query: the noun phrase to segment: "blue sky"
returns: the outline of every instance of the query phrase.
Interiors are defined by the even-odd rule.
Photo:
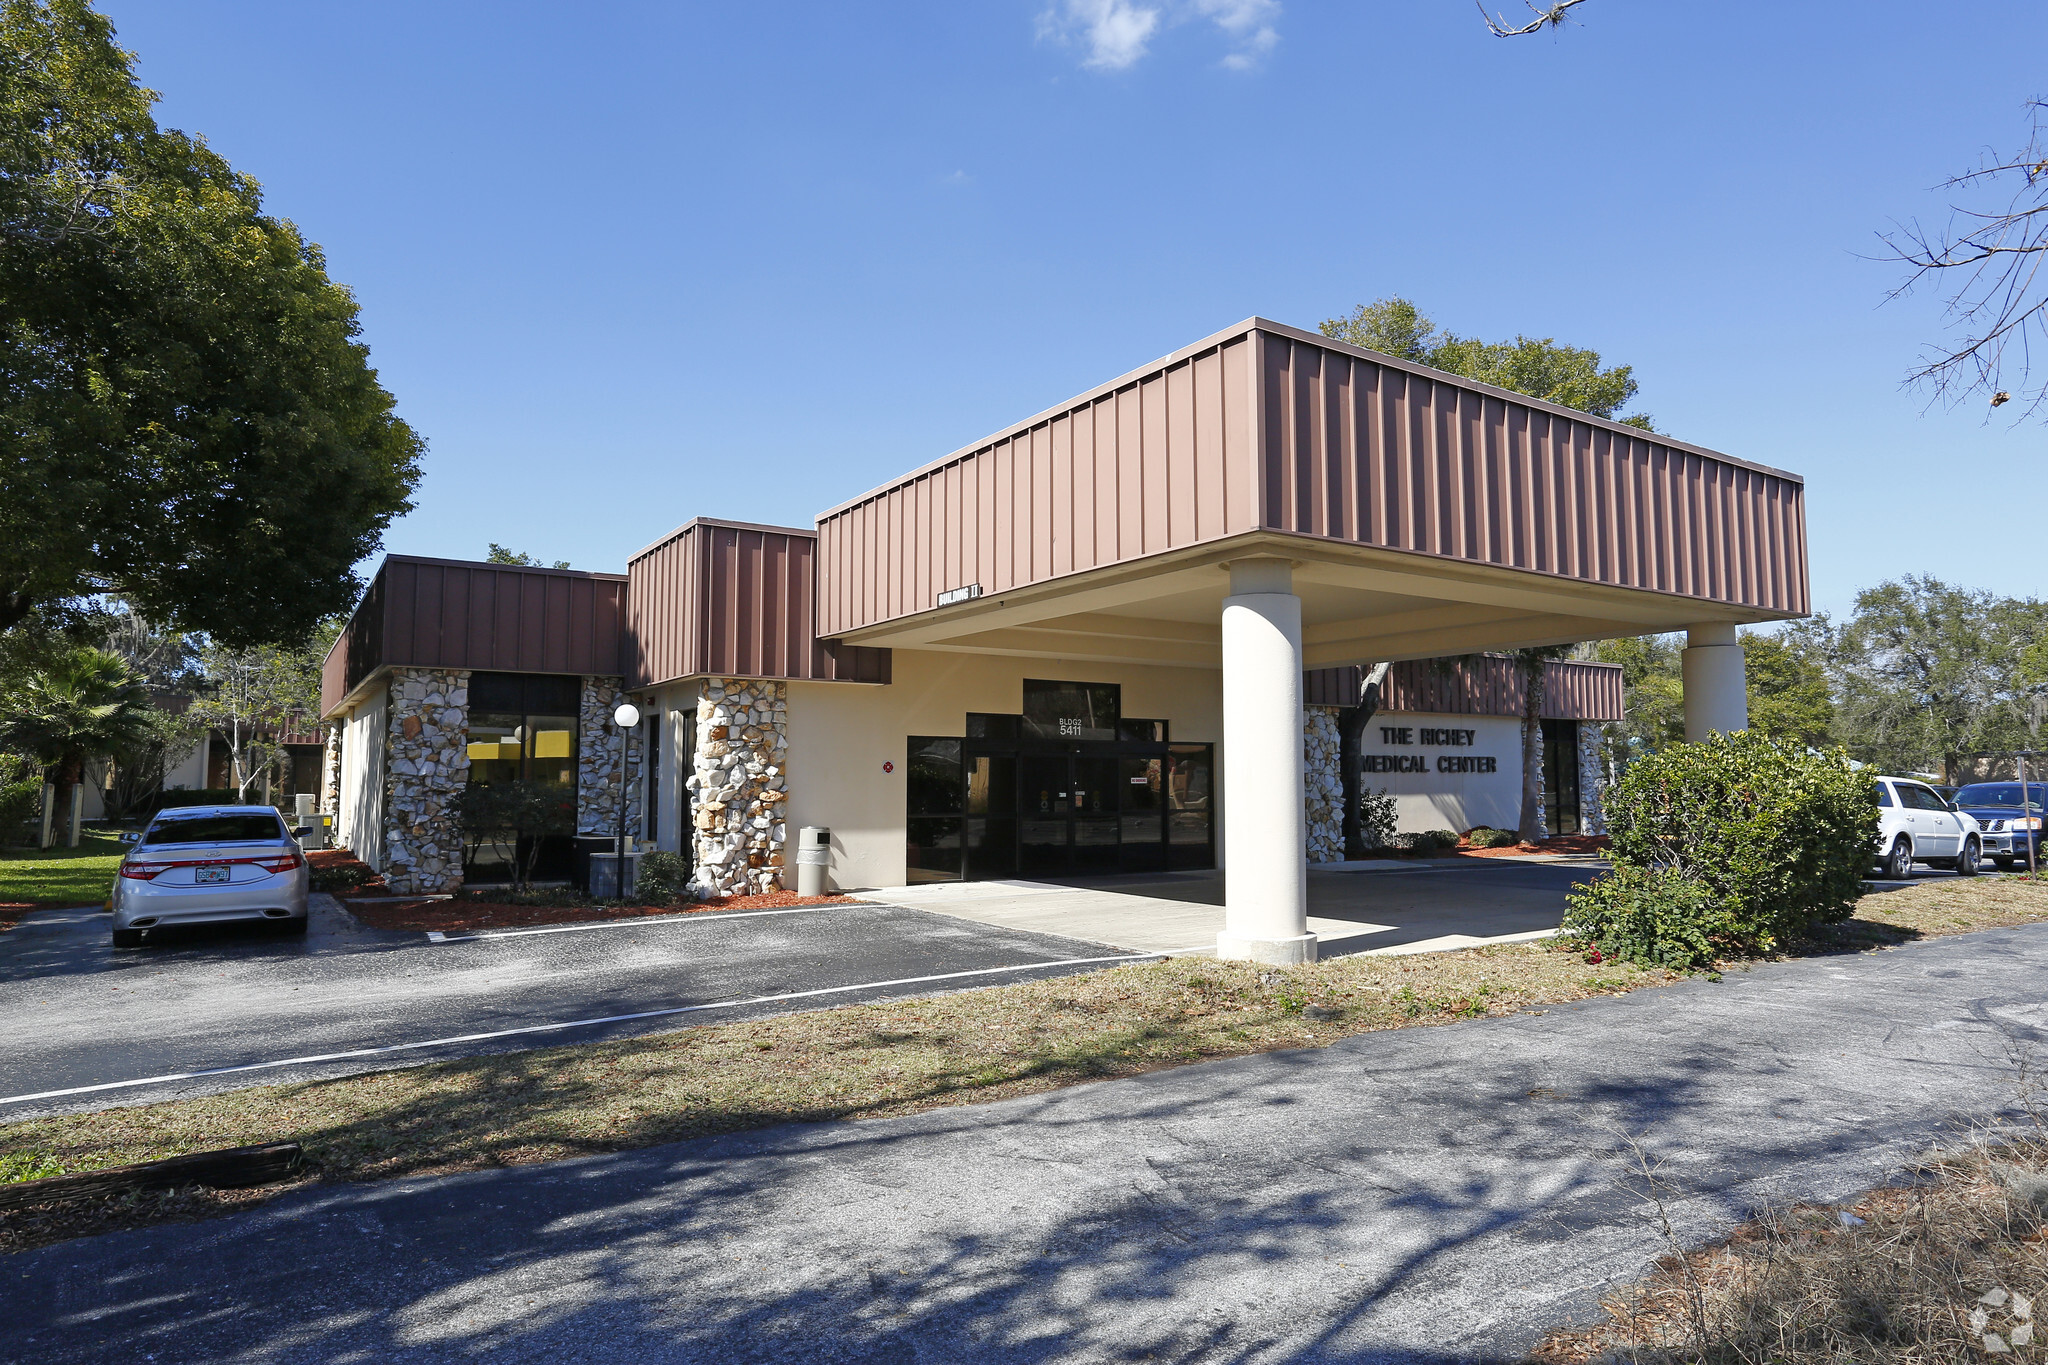
[[[1936,295],[1883,304],[1898,270],[1870,259],[1893,219],[1944,217],[1940,179],[2023,135],[2022,101],[2048,91],[2033,44],[2038,7],[2014,2],[1842,6],[1589,0],[1561,35],[1499,41],[1460,0],[984,0],[970,4],[218,3],[103,0],[169,124],[203,134],[327,251],[331,273],[358,294],[375,365],[431,448],[417,506],[386,538],[392,551],[475,558],[494,540],[581,568],[620,570],[628,553],[695,514],[804,525],[822,508],[1254,312],[1305,327],[1378,295],[1405,294],[1453,331],[1554,336],[1636,366],[1641,406],[1678,437],[1806,475],[1816,604],[1840,612],[1859,588],[1907,571],[2027,596],[2044,588],[2035,549],[2048,504],[2043,428],[1936,409],[1898,381],[1941,328]]]

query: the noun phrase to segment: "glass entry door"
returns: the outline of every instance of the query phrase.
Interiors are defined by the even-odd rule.
[[[1087,876],[1213,866],[1209,745],[1174,745],[1169,752],[1153,754],[1068,752],[977,757],[994,778],[1012,765],[1017,779],[1014,862],[995,840],[1010,822],[990,818],[987,838],[975,841],[970,822],[970,854],[965,876],[971,879],[1015,874],[1027,877]]]

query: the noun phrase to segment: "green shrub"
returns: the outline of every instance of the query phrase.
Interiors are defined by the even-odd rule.
[[[1467,838],[1471,846],[1477,848],[1495,848],[1511,846],[1519,843],[1519,836],[1513,831],[1484,826],[1479,826],[1470,831]]]
[[[332,893],[356,888],[375,880],[380,875],[368,867],[358,863],[312,869],[310,877],[310,889],[319,892]]]
[[[1367,848],[1394,847],[1397,806],[1396,798],[1384,787],[1376,792],[1362,792],[1359,801],[1359,825],[1362,842]]]
[[[42,766],[31,759],[12,755],[0,755],[0,846],[19,840],[32,841],[39,833],[43,780]]]
[[[1565,936],[1610,956],[1649,966],[1683,971],[1708,970],[1725,951],[1739,949],[1739,934],[1719,896],[1699,878],[1673,868],[1645,868],[1622,864],[1611,875],[1575,887],[1567,896],[1568,909],[1561,928]]]
[[[671,904],[692,899],[688,862],[680,854],[663,852],[647,852],[639,856],[634,881],[634,897],[650,904]]]
[[[1406,851],[1427,853],[1457,846],[1458,838],[1454,833],[1444,830],[1421,831],[1394,834],[1390,842],[1392,847]]]
[[[1707,887],[1725,910],[1728,947],[1762,953],[1819,925],[1849,918],[1870,860],[1878,817],[1871,781],[1856,771],[1843,751],[1813,752],[1749,732],[1678,745],[1635,760],[1605,797],[1616,868],[1676,869]]]
[[[1426,830],[1426,836],[1434,848],[1443,849],[1453,849],[1459,846],[1460,838],[1456,832],[1446,829]]]

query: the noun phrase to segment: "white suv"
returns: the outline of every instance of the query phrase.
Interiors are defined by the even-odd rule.
[[[1983,852],[1983,829],[1973,817],[1962,812],[1924,783],[1905,778],[1881,777],[1875,780],[1875,793],[1881,812],[1875,856],[1888,880],[1907,880],[1915,861],[1956,870],[1960,875],[1976,875]]]

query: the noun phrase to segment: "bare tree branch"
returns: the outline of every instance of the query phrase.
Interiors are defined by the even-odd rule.
[[[1488,13],[1482,0],[1476,0],[1488,30],[1498,37],[1509,37],[1529,35],[1547,28],[1560,27],[1566,20],[1566,12],[1584,0],[1558,0],[1547,8],[1540,8],[1531,0],[1525,0],[1526,6],[1536,17],[1531,21],[1518,27],[1512,27],[1503,15]]]
[[[1887,300],[1902,297],[1927,281],[1939,279],[1948,292],[1943,316],[1961,336],[1943,349],[1931,349],[1904,383],[1929,389],[1932,400],[1953,405],[1981,392],[1995,409],[2014,399],[2005,379],[2009,371],[2021,382],[2019,420],[2034,416],[2048,406],[2048,377],[2030,387],[2032,345],[2048,342],[2048,164],[2048,99],[2028,102],[2031,124],[2028,144],[2013,156],[1993,161],[1943,182],[1942,189],[1953,192],[2011,188],[2003,203],[1983,208],[1951,202],[1949,222],[1941,232],[1928,232],[1915,223],[1880,236],[1890,254],[1884,258],[1909,267],[1907,278],[1887,294]]]

